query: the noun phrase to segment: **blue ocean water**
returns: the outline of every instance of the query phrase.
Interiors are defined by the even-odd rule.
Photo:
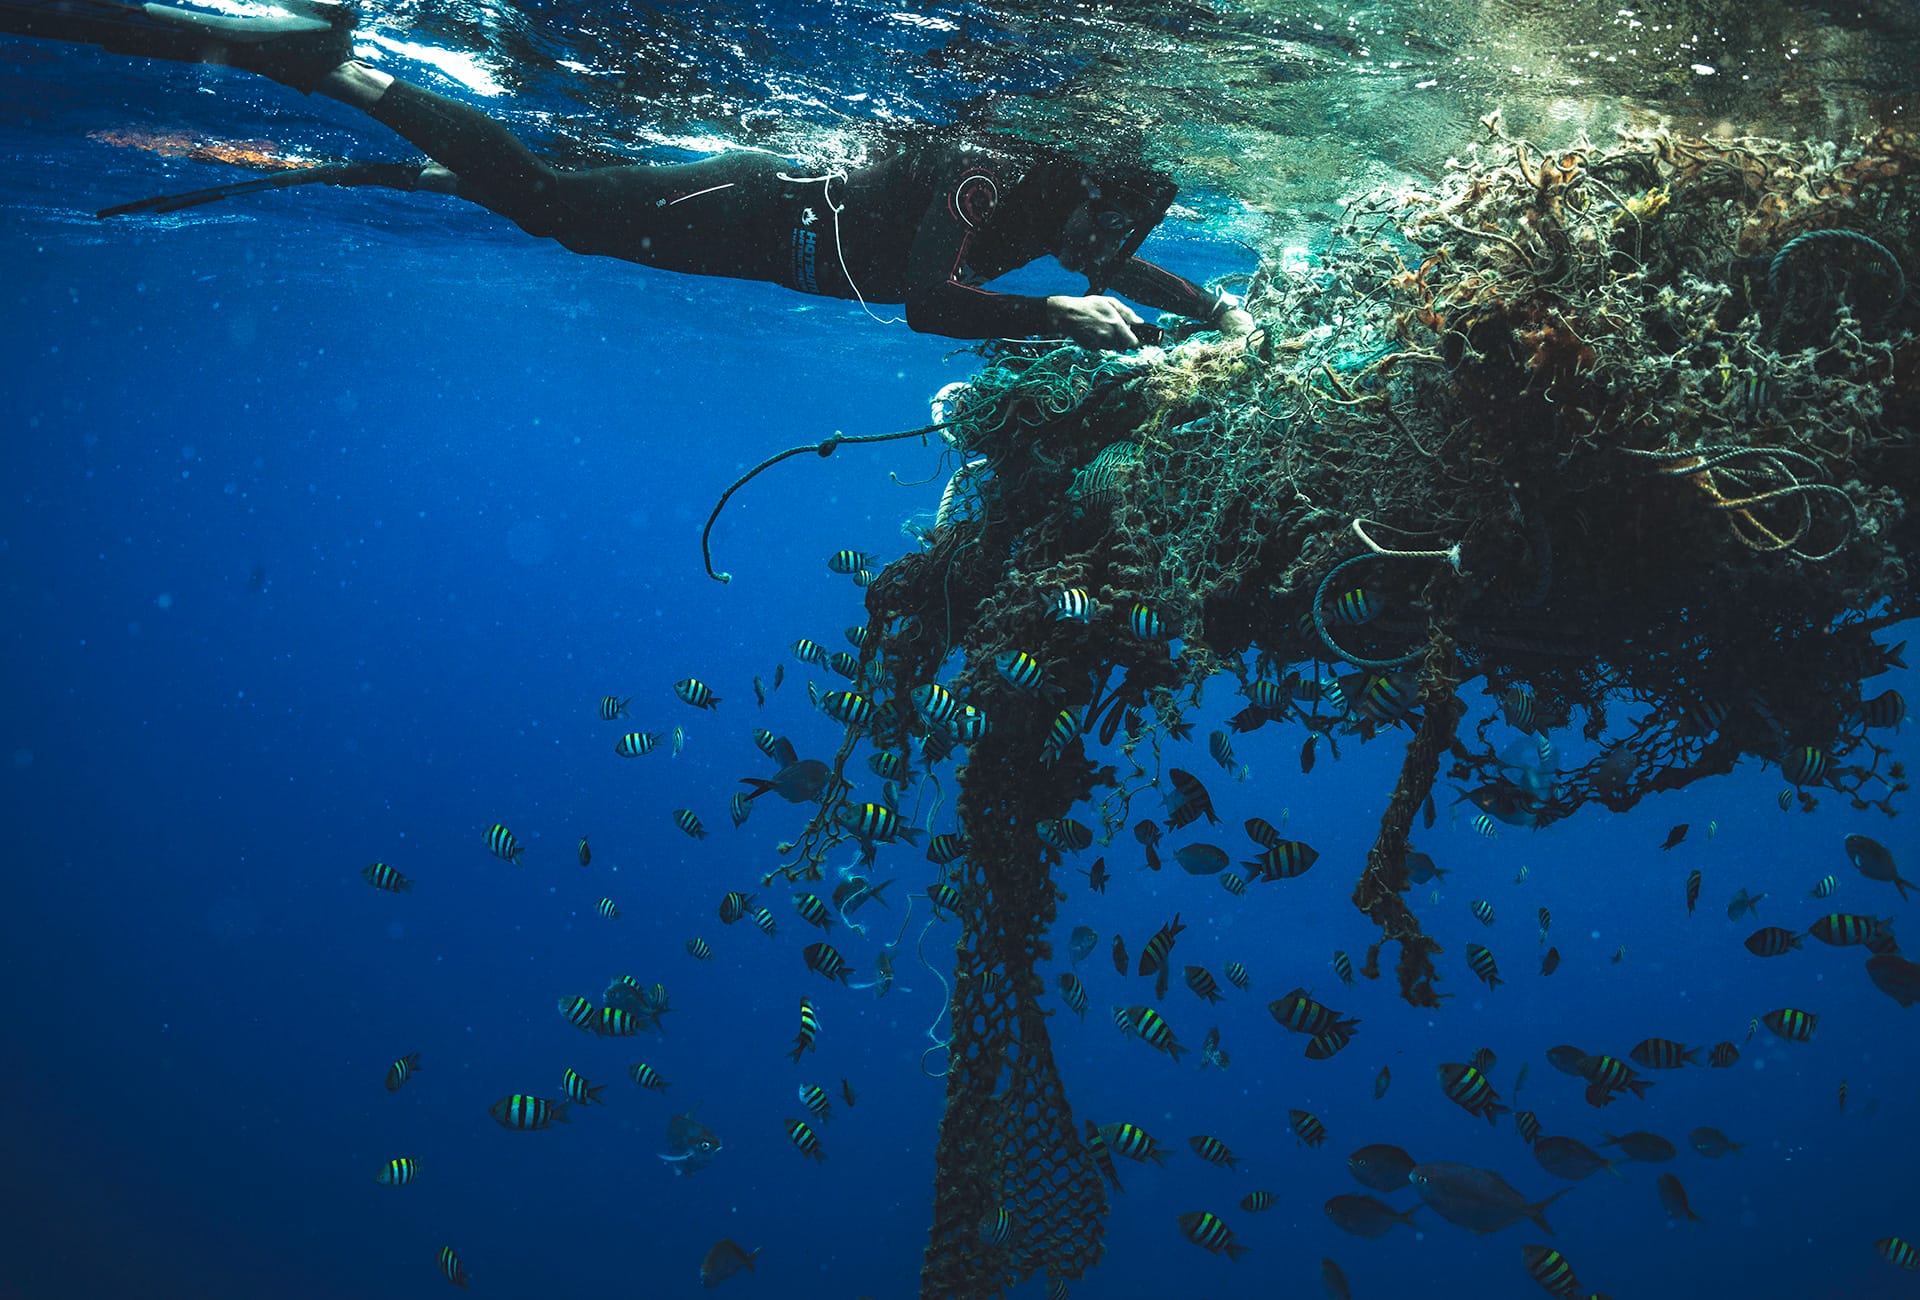
[[[0,950],[12,1119],[1,1128],[0,1296],[378,1297],[441,1294],[436,1252],[452,1244],[482,1295],[693,1294],[706,1247],[723,1236],[764,1252],[727,1290],[798,1298],[914,1295],[931,1200],[945,959],[957,929],[915,910],[890,996],[830,986],[800,964],[807,933],[780,888],[758,887],[803,810],[768,799],[735,831],[725,808],[739,777],[768,771],[747,731],[764,725],[825,756],[838,731],[809,709],[789,643],[865,621],[858,590],[822,563],[842,546],[894,557],[940,493],[938,449],[910,442],[795,459],[736,498],[714,533],[724,587],[701,574],[698,532],[719,490],[764,454],[824,436],[916,427],[932,393],[978,360],[837,303],[573,257],[448,200],[319,191],[267,196],[182,220],[96,224],[98,206],[206,181],[204,168],[87,139],[86,132],[195,119],[331,141],[364,130],[348,112],[207,70],[153,69],[8,43],[0,267],[8,457],[0,561],[8,610],[0,730],[11,885]],[[1384,980],[1342,989],[1327,963],[1336,947],[1360,959],[1375,932],[1347,901],[1400,758],[1391,736],[1300,775],[1295,731],[1240,738],[1241,783],[1190,746],[1170,760],[1203,775],[1224,823],[1206,836],[1240,856],[1239,822],[1259,814],[1320,849],[1311,873],[1231,899],[1214,879],[1145,871],[1128,836],[1102,848],[1115,880],[1099,895],[1066,872],[1052,977],[1074,924],[1097,928],[1084,1024],[1050,998],[1055,1051],[1077,1116],[1136,1122],[1174,1151],[1164,1170],[1122,1162],[1102,1263],[1076,1297],[1312,1295],[1323,1255],[1338,1260],[1356,1294],[1541,1295],[1518,1265],[1531,1225],[1480,1239],[1435,1219],[1364,1242],[1326,1222],[1325,1198],[1357,1190],[1343,1157],[1367,1142],[1499,1169],[1533,1198],[1559,1190],[1505,1122],[1492,1129],[1444,1100],[1433,1067],[1486,1045],[1551,1134],[1722,1128],[1746,1150],[1714,1162],[1684,1150],[1673,1164],[1704,1223],[1669,1226],[1646,1165],[1588,1179],[1552,1207],[1555,1238],[1589,1288],[1617,1296],[1895,1297],[1916,1285],[1872,1252],[1880,1236],[1919,1238],[1911,1016],[1868,984],[1856,952],[1822,947],[1761,963],[1723,910],[1736,888],[1765,891],[1759,922],[1801,927],[1829,908],[1805,895],[1829,871],[1842,881],[1831,906],[1906,919],[1902,901],[1846,864],[1843,836],[1874,834],[1916,865],[1903,825],[1828,798],[1813,816],[1778,810],[1779,772],[1754,765],[1618,816],[1481,838],[1462,804],[1415,840],[1452,875],[1414,894],[1454,996],[1435,1012],[1408,1008]],[[1217,1025],[1232,1064],[1200,1073],[1116,1034],[1106,1008],[1149,999],[1106,960],[1116,930],[1133,952],[1177,910],[1188,924],[1175,961],[1249,966],[1254,987],[1207,1008],[1177,985],[1160,1006],[1186,1044]],[[1593,1111],[1542,1056],[1561,1041],[1621,1056],[1646,1035],[1743,1047],[1736,1069],[1659,1072],[1650,1097]],[[591,1039],[563,1022],[554,1003],[627,974],[668,985],[675,1006],[662,1037]],[[1305,1062],[1264,1005],[1297,984],[1365,1022],[1335,1061]],[[511,1091],[556,1096],[567,1067],[606,1084],[607,1102],[546,1133],[507,1133],[486,1108]],[[832,936],[863,977],[932,870],[903,845],[881,850],[879,877],[900,880],[865,936]],[[780,1130],[802,1081],[859,1092],[818,1129],[828,1160],[802,1160]],[[693,1109],[726,1143],[712,1167],[685,1179],[659,1160],[670,1115]],[[686,750],[621,760],[595,704],[632,694],[633,727],[686,730]],[[1249,266],[1220,243],[1168,232],[1146,254],[1197,278]],[[1181,1241],[1176,1214],[1216,1210],[1250,1251],[1235,1263]],[[1821,1015],[1812,1044],[1746,1037],[1750,1017],[1790,1004]],[[777,937],[715,918],[726,889],[759,893],[781,922]],[[801,995],[821,1008],[819,1052],[787,1061]],[[1481,988],[1459,954],[1468,940],[1494,948],[1507,984]],[[1230,1173],[1185,1151],[1189,1135],[1216,1134],[1243,1159]],[[518,869],[489,856],[482,837],[502,821],[528,846]],[[416,880],[412,894],[377,893],[358,874],[382,859]],[[1332,1136],[1309,1151],[1285,1127],[1290,1106],[1314,1111]],[[670,688],[691,674],[724,697],[716,712],[694,712]],[[393,1058],[419,1051],[421,1072],[394,1095],[380,1085]],[[394,1156],[421,1162],[416,1184],[382,1188],[374,1175]],[[1540,978],[1537,907],[1565,961]],[[1236,706],[1217,689],[1197,718],[1201,738]],[[672,1082],[655,1096],[624,1077],[642,1059]],[[758,708],[749,685],[784,662],[787,682]],[[690,806],[712,834],[693,841],[670,818]],[[1264,1216],[1235,1208],[1256,1187],[1280,1194]],[[1690,917],[1681,884],[1698,867],[1707,887]]]

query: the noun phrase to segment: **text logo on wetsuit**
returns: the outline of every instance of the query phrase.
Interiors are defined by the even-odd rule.
[[[816,270],[817,234],[811,230],[796,228],[792,231],[792,280],[795,288],[810,293],[820,293]]]

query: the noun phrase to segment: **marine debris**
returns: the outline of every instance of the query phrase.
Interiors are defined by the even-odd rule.
[[[1692,137],[1654,128],[1546,149],[1506,134],[1496,112],[1436,186],[1362,197],[1310,263],[1262,265],[1245,298],[1260,327],[1248,341],[1197,333],[1131,356],[1036,344],[997,344],[940,427],[961,467],[924,546],[873,576],[856,688],[828,710],[848,724],[833,778],[862,743],[913,762],[964,744],[956,805],[966,854],[941,869],[961,916],[935,1210],[923,1295],[996,1295],[1032,1274],[1075,1279],[1101,1257],[1105,1191],[1055,1072],[1041,999],[1064,840],[1042,830],[1091,800],[1102,842],[1159,806],[1168,743],[1187,738],[1187,715],[1222,674],[1249,700],[1235,729],[1300,726],[1306,767],[1318,742],[1367,741],[1409,727],[1401,774],[1352,896],[1382,932],[1363,973],[1393,944],[1399,994],[1415,1006],[1439,1004],[1438,944],[1407,906],[1407,840],[1417,817],[1432,825],[1442,769],[1485,832],[1549,825],[1593,805],[1615,812],[1755,759],[1780,770],[1783,806],[1810,810],[1826,795],[1891,814],[1905,774],[1873,734],[1888,712],[1863,697],[1862,682],[1898,659],[1874,634],[1916,613],[1920,311],[1905,274],[1920,253],[1920,135],[1889,130],[1841,145]],[[827,852],[855,833],[830,799],[773,874],[817,880]],[[995,666],[1008,651],[1026,654],[1061,692],[1043,702]],[[1004,1208],[1012,1227],[983,1235],[980,1223]]]

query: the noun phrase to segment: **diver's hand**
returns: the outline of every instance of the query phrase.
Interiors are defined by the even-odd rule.
[[[1234,306],[1221,311],[1212,323],[1212,327],[1225,339],[1243,338],[1251,334],[1255,326],[1254,318],[1243,308]]]
[[[1141,317],[1122,302],[1107,296],[1080,296],[1054,295],[1046,298],[1049,328],[1065,334],[1084,347],[1099,349],[1130,350],[1142,345],[1134,329],[1145,324]]]

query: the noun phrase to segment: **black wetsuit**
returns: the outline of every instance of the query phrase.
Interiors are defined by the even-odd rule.
[[[459,195],[507,217],[533,235],[549,238],[576,252],[614,257],[668,270],[771,282],[812,294],[904,306],[913,330],[962,338],[1020,337],[1048,331],[1045,298],[990,292],[981,285],[1054,251],[1072,201],[1020,186],[1027,165],[991,151],[938,142],[911,146],[852,172],[824,175],[782,157],[742,151],[691,164],[557,170],[534,155],[500,123],[464,104],[397,80],[369,112],[456,175]],[[1144,304],[1209,320],[1223,299],[1152,264],[1133,257],[1109,273],[1111,288]]]

